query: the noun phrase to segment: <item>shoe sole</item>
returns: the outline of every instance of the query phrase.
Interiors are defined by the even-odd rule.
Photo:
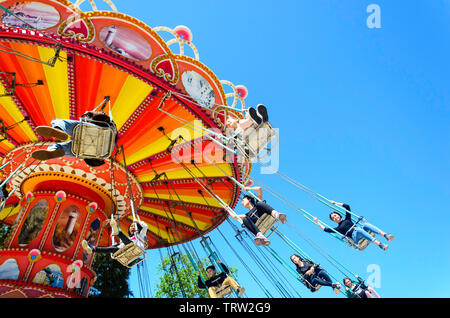
[[[244,293],[245,292],[245,288],[241,287],[240,292],[239,290],[238,296],[241,297]]]
[[[279,219],[282,224],[285,224],[287,221],[286,215],[282,214],[280,214]]]
[[[262,119],[258,116],[257,112],[254,108],[250,108],[249,111],[250,116],[258,125],[262,123]]]
[[[38,160],[43,161],[47,160],[54,159],[61,157],[65,155],[65,153],[62,149],[58,149],[53,151],[43,150],[37,150],[32,153],[32,158]]]
[[[395,238],[394,237],[393,235],[388,235],[387,239],[389,242],[393,242],[391,241]]]
[[[254,239],[255,244],[261,246],[259,245],[264,245],[264,243],[265,243],[263,239],[259,238],[255,238],[257,239]]]
[[[257,106],[257,110],[260,116],[262,117],[263,121],[263,122],[267,122],[268,120],[268,116],[267,109],[263,104],[262,106],[261,104]]]
[[[66,141],[69,137],[69,135],[62,131],[58,129],[52,127],[44,126],[38,126],[36,129],[36,133],[41,136],[47,138],[53,137],[61,141]]]

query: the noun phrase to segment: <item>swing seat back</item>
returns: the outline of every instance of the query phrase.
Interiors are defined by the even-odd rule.
[[[85,159],[106,159],[111,156],[115,143],[115,136],[116,132],[111,128],[84,124],[83,122],[74,127],[72,138],[72,146],[71,150],[75,157]]]
[[[267,238],[271,236],[275,231],[278,227],[280,222],[269,214],[263,214],[257,221],[255,224],[258,228]],[[270,231],[268,235],[266,234]]]
[[[323,286],[319,284],[315,284],[314,287],[308,280],[303,277],[300,280],[311,292],[315,292],[319,290],[319,289]]]
[[[232,287],[229,285],[223,285],[216,290],[216,294],[218,298],[222,298],[231,297],[231,295],[233,291]]]
[[[144,260],[145,260],[147,256],[145,250],[143,250],[135,244],[133,243],[129,243],[111,255],[112,258],[116,260],[124,266],[131,268],[138,264]],[[140,257],[144,255],[144,256],[145,257],[141,258]]]
[[[318,290],[323,286],[319,284],[315,284],[314,287],[313,285],[311,291],[314,292],[318,291]]]
[[[266,122],[259,125],[254,124],[243,132],[243,139],[249,150],[249,157],[252,159],[256,158],[260,160],[265,158],[270,154],[272,150],[268,146],[271,141],[274,140],[272,143],[272,148],[275,147],[279,140],[277,132],[273,128],[268,122]]]

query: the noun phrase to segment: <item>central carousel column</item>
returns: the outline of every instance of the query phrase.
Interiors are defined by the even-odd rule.
[[[30,166],[10,181],[10,187],[18,187],[21,196],[20,209],[10,237],[3,250],[0,251],[0,272],[9,274],[5,277],[3,273],[0,282],[0,295],[6,297],[87,297],[96,276],[94,271],[90,268],[94,256],[85,255],[81,245],[83,238],[95,245],[110,245],[110,229],[106,222],[113,212],[120,217],[125,215],[130,204],[127,191],[126,171],[116,164],[110,170],[110,162],[100,167],[94,168],[87,166],[81,159],[63,158]],[[111,186],[111,171],[114,171],[114,178],[120,186],[115,189]],[[138,188],[133,191],[139,195]]]

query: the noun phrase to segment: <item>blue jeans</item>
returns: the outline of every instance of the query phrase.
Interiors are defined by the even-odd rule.
[[[54,128],[59,128],[72,137],[73,131],[75,127],[76,126],[82,122],[76,120],[60,119],[56,118],[51,121],[51,126]],[[65,156],[71,157],[75,157],[72,152],[71,149],[72,144],[72,140],[68,140],[70,141],[53,143],[46,149],[53,151],[52,150],[60,149],[64,150]],[[96,126],[95,124],[83,122],[83,124],[88,125]]]
[[[317,284],[324,286],[332,286],[332,281],[330,277],[326,271],[325,270],[321,270],[316,274],[314,273],[311,278],[311,280],[310,282],[313,287],[316,283]]]
[[[356,226],[353,231],[352,236],[353,241],[357,244],[361,238],[365,238],[370,242],[372,242],[376,239],[366,231],[370,231],[376,234],[380,234],[381,232],[382,231],[373,225],[368,223],[365,223],[360,226]]]

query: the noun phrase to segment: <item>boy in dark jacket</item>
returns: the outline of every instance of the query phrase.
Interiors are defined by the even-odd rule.
[[[240,297],[244,293],[245,289],[237,284],[235,280],[231,277],[227,275],[229,272],[228,268],[223,264],[218,261],[218,262],[222,267],[224,271],[219,274],[216,274],[216,270],[214,265],[208,266],[206,269],[207,273],[210,278],[203,283],[201,277],[197,271],[198,277],[198,287],[201,288],[208,289],[208,292],[211,298],[218,298],[216,293],[219,288],[225,285],[230,285],[238,294]]]

